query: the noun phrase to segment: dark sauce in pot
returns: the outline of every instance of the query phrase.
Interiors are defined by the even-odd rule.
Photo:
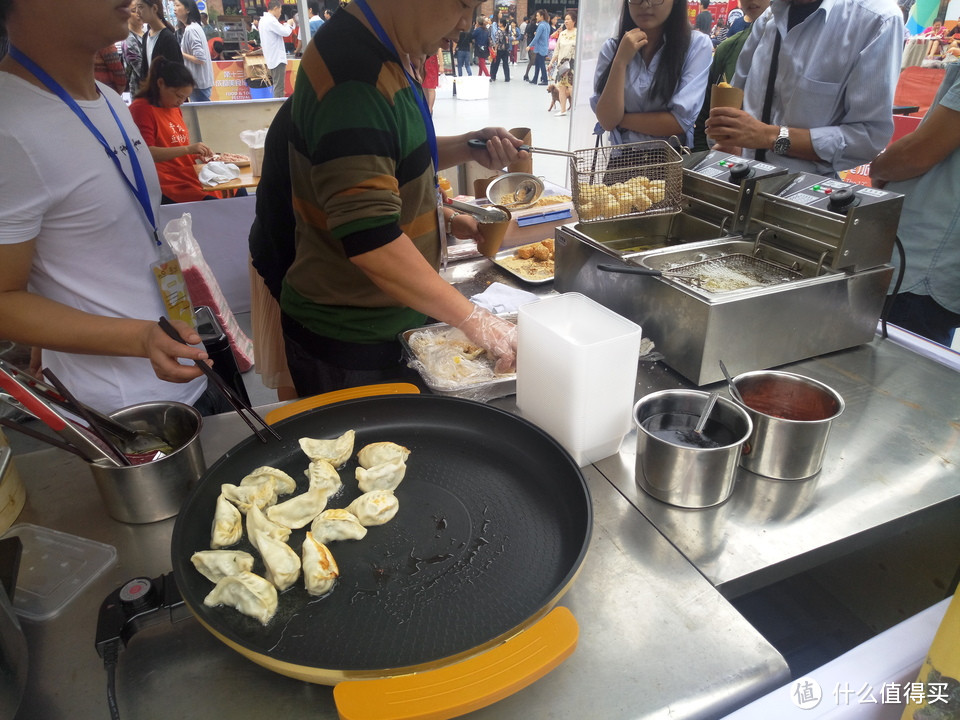
[[[641,426],[651,435],[667,442],[677,445],[701,449],[709,449],[730,445],[738,439],[732,430],[716,420],[708,420],[699,436],[693,431],[700,416],[686,413],[663,413],[648,417],[641,422]]]

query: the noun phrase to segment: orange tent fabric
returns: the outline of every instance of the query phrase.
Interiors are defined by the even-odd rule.
[[[923,116],[929,108],[945,75],[945,70],[940,68],[925,68],[917,66],[913,66],[902,69],[895,93],[894,106],[916,106],[920,108],[917,115]]]

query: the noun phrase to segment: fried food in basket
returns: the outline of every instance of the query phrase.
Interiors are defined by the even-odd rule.
[[[593,220],[645,212],[654,205],[665,200],[665,180],[651,180],[644,176],[638,176],[625,181],[610,185],[602,184],[578,183],[579,203],[578,214],[581,220]]]

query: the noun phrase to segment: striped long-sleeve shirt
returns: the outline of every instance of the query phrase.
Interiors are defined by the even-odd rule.
[[[351,14],[339,11],[319,31],[303,56],[295,87],[292,112],[293,130],[290,151],[293,204],[297,222],[296,258],[285,279],[280,303],[284,312],[318,335],[353,342],[380,342],[395,339],[398,332],[423,323],[424,315],[398,305],[351,262],[350,257],[383,247],[405,233],[430,263],[439,267],[440,245],[433,166],[425,126],[414,93],[395,57]]]

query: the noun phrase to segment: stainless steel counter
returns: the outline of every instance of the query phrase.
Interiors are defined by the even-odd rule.
[[[620,453],[584,470],[593,498],[595,518],[591,547],[581,574],[562,602],[576,614],[581,631],[578,650],[556,670],[523,691],[468,717],[477,718],[715,718],[788,681],[785,661],[724,599],[766,584],[935,516],[938,511],[960,511],[960,429],[955,398],[960,397],[960,374],[890,342],[878,340],[866,346],[795,364],[791,369],[826,382],[842,392],[848,409],[835,425],[821,475],[804,482],[776,482],[741,472],[733,499],[714,509],[695,511],[674,509],[646,496],[634,484],[634,436],[627,436]],[[59,617],[43,623],[24,623],[30,654],[30,677],[19,720],[106,717],[105,674],[93,643],[99,605],[109,593],[134,576],[156,577],[170,570],[169,546],[174,520],[140,526],[119,524],[105,514],[87,467],[65,452],[45,450],[14,458],[28,491],[27,505],[19,520],[115,545],[120,562],[80,594]],[[137,634],[120,657],[117,684],[121,716],[144,718],[283,715],[336,718],[331,690],[273,674],[238,655],[190,618],[174,624],[162,623]],[[484,259],[452,265],[445,274],[468,297],[495,281],[516,285],[510,276]],[[247,428],[233,415],[208,419],[202,439],[209,464],[243,437]],[[636,396],[686,382],[661,364],[640,361]],[[512,397],[494,403],[512,410]],[[549,285],[535,288],[539,295],[553,290]]]
[[[786,662],[594,467],[584,471],[593,497],[595,519],[591,546],[580,576],[562,602],[573,611],[580,625],[579,647],[560,667],[524,691],[469,716],[476,719],[529,718],[717,718],[789,680]],[[72,456],[53,449],[16,456],[15,462],[27,488],[27,505],[17,522],[37,524],[116,546],[120,561],[77,596],[57,618],[41,623],[23,623],[30,651],[30,678],[18,718],[50,720],[107,717],[105,672],[93,645],[99,604],[113,590],[135,576],[155,577],[170,570],[169,548],[174,519],[146,525],[126,525],[111,520],[104,511],[87,468]],[[142,719],[180,717],[337,717],[330,688],[288,679],[257,666],[220,642],[191,617],[174,624],[160,623],[137,634],[119,657],[117,692],[121,717]],[[209,463],[246,435],[247,428],[233,414],[205,420],[203,446]]]
[[[879,337],[869,344],[780,368],[817,379],[836,389],[845,398],[846,410],[833,424],[821,473],[803,481],[775,481],[740,469],[734,494],[726,503],[703,511],[673,508],[645,494],[635,483],[635,432],[626,437],[618,455],[597,462],[597,468],[729,599],[908,529],[939,510],[960,521],[960,407],[960,372]],[[660,364],[640,370],[637,396],[659,389],[683,386],[684,381]]]

